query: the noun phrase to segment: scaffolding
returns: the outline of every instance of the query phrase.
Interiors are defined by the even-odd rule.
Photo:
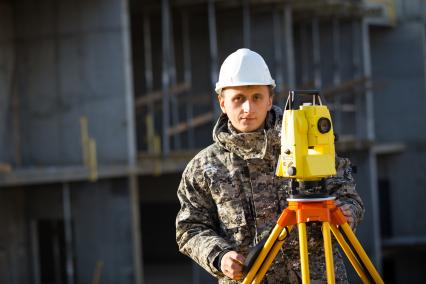
[[[368,71],[368,60],[363,59],[367,55],[362,20],[370,11],[359,1],[179,1],[174,1],[172,6],[168,0],[164,0],[159,3],[152,2],[143,6],[143,16],[144,46],[143,59],[145,63],[144,79],[145,83],[144,93],[136,97],[135,105],[137,114],[145,114],[145,118],[137,121],[145,123],[138,129],[144,129],[143,141],[138,142],[140,159],[153,156],[166,157],[172,152],[197,149],[194,133],[195,129],[214,123],[220,112],[215,96],[211,92],[217,79],[219,61],[226,55],[218,46],[218,33],[224,33],[223,29],[218,31],[217,18],[230,9],[240,12],[242,43],[231,43],[236,47],[251,47],[253,28],[256,24],[256,14],[267,13],[273,20],[268,28],[273,32],[270,37],[271,49],[267,52],[272,54],[272,64],[277,84],[276,104],[282,105],[287,92],[292,88],[317,88],[322,90],[334,114],[335,126],[341,137],[338,147],[347,150],[354,146],[367,149],[374,138],[372,129],[367,136],[363,131],[365,122],[357,117],[366,115],[355,110],[362,108],[366,108],[367,124],[371,128],[373,116],[368,106],[364,105],[362,96],[370,97],[369,92],[373,86]],[[193,71],[191,55],[196,52],[191,47],[191,36],[189,20],[198,14],[207,15],[207,20],[202,24],[207,25],[208,35],[203,39],[207,41],[209,58],[205,63],[210,66],[210,87],[200,92],[193,88],[192,82],[197,75]],[[341,61],[341,27],[342,23],[351,35],[350,40],[353,44],[351,61]],[[160,42],[161,48],[162,67],[158,75],[153,74],[152,45],[154,41]],[[345,133],[341,122],[351,115],[358,126],[353,126],[352,133]],[[320,29],[325,27],[330,30],[331,36],[326,36],[330,49],[325,52],[320,37]],[[161,40],[151,32],[152,21],[161,17],[161,23],[155,22],[161,26]],[[161,78],[161,89],[153,92],[153,77]],[[211,109],[195,115],[193,110],[208,106],[211,101]],[[323,83],[324,71],[332,79]],[[177,69],[175,57],[181,58],[181,65]],[[174,47],[180,42],[183,47],[177,51]],[[186,144],[181,142],[182,134],[186,136]],[[322,66],[328,64],[330,68],[326,71]],[[349,69],[352,74],[341,74]],[[178,77],[184,81],[178,83]]]

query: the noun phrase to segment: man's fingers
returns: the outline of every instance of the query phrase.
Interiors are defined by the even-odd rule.
[[[245,257],[244,256],[240,254],[236,254],[234,258],[233,259],[242,265],[243,265],[245,261]]]
[[[242,266],[245,260],[244,256],[234,251],[231,251],[226,254],[225,254],[224,258],[226,257],[228,259]]]
[[[243,276],[243,275],[242,271],[233,270],[231,267],[230,269],[228,269],[222,272],[224,273],[224,274],[232,279],[236,280],[240,280]]]
[[[230,273],[225,273],[225,275],[234,280],[241,280],[243,276],[242,273],[234,273],[228,272]]]
[[[241,272],[242,270],[242,264],[239,262],[235,260],[232,260],[232,262],[229,266],[230,269],[236,272]]]
[[[242,271],[243,269],[243,265],[245,258],[241,255],[234,251],[231,251],[227,253],[222,257],[221,265],[221,269],[224,274],[229,277],[235,280],[239,280],[243,277]]]

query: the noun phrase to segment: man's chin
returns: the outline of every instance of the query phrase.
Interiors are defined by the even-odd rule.
[[[257,130],[260,127],[258,127],[251,125],[240,125],[240,128],[239,126],[238,131],[245,133],[253,132]]]

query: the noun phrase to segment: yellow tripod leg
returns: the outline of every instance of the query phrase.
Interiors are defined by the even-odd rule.
[[[253,280],[262,264],[269,253],[273,245],[275,244],[276,240],[284,228],[277,224],[272,231],[260,252],[258,257],[256,259],[242,283],[247,284],[252,283]]]
[[[336,225],[331,225],[330,228],[332,232],[342,249],[352,265],[355,270],[363,283],[369,283],[369,281],[367,276],[364,271],[364,270],[350,247],[345,240],[341,233],[337,228]]]
[[[261,283],[262,280],[267,271],[278,253],[283,244],[285,240],[285,239],[291,231],[293,227],[294,226],[288,226],[287,229],[282,230],[282,231],[267,257],[263,264],[262,265],[252,283],[253,284],[257,284]]]
[[[300,259],[301,264],[302,282],[304,284],[309,284],[310,282],[309,264],[308,253],[307,236],[306,227],[306,223],[299,223],[298,225],[299,237]]]
[[[361,259],[361,260],[369,272],[376,284],[377,283],[384,283],[380,275],[365,252],[355,235],[352,231],[348,223],[345,223],[341,226],[349,241],[350,242]]]
[[[327,280],[328,284],[334,284],[335,282],[335,277],[333,259],[332,243],[331,240],[330,226],[328,222],[323,222],[322,226],[322,230],[324,243],[324,251],[326,263]]]

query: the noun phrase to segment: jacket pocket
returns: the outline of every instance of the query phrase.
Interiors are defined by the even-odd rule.
[[[232,229],[244,226],[247,224],[242,204],[240,200],[230,200],[217,205],[218,209],[218,214],[221,221],[225,229]]]

